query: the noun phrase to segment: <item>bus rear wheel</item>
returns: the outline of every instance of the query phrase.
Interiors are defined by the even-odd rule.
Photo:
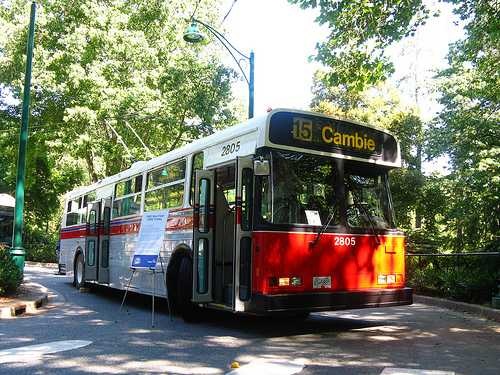
[[[75,263],[74,270],[74,278],[73,285],[78,289],[79,289],[85,286],[85,267],[83,257],[81,253],[77,256]]]
[[[193,322],[197,321],[199,316],[196,305],[191,302],[192,298],[193,269],[192,261],[187,257],[183,257],[180,263],[179,271],[177,279],[177,308],[183,319],[187,322]]]

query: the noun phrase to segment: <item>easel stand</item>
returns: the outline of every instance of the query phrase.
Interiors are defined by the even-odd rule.
[[[155,305],[156,283],[156,275],[159,274],[164,275],[165,272],[161,255],[159,258],[161,267],[161,270],[157,270],[155,266],[155,268],[144,269],[152,272],[152,308],[151,323],[151,327],[154,328],[155,326]],[[132,281],[136,271],[141,270],[134,267],[130,267],[131,271],[131,275],[127,284],[120,308],[120,313],[123,307]],[[167,305],[170,321],[172,321],[171,311],[170,306],[170,301],[168,297],[168,292],[166,280],[166,277],[164,277],[165,281],[165,288],[167,292]]]

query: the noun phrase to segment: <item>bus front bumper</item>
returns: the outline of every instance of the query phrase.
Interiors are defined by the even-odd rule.
[[[319,311],[328,311],[380,307],[387,307],[413,304],[412,289],[407,287],[397,289],[383,289],[356,291],[342,292],[291,294],[265,295],[261,294],[254,294],[248,307],[248,312],[263,314],[284,312]]]

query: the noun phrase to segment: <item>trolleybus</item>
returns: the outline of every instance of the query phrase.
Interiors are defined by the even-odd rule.
[[[145,212],[169,209],[161,259],[166,268],[165,279],[156,281],[157,295],[168,297],[185,318],[194,318],[200,307],[213,308],[252,314],[284,313],[302,315],[315,311],[407,305],[412,303],[412,290],[405,286],[405,236],[396,226],[388,180],[390,170],[401,165],[399,144],[392,134],[376,127],[305,111],[278,109],[228,128],[150,160],[135,163],[128,169],[89,186],[78,188],[67,194],[60,236],[60,268],[73,276],[75,286],[79,287],[86,283],[96,283],[119,289],[125,289],[130,276],[131,258],[136,244],[142,216]],[[138,273],[132,280],[130,290],[145,294],[154,293],[150,275]]]

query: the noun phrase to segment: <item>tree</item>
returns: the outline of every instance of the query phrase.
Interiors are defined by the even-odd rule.
[[[448,203],[447,219],[453,232],[453,247],[460,252],[465,249],[498,248],[499,244],[500,216],[500,130],[500,69],[498,43],[500,36],[499,6],[493,2],[479,0],[467,2],[452,1],[457,4],[456,11],[466,23],[466,38],[452,45],[448,57],[450,67],[439,73],[440,102],[444,108],[429,129],[427,135],[427,151],[430,157],[446,155],[450,158],[451,169],[450,182],[451,199]]]
[[[32,98],[27,168],[26,209],[28,228],[45,230],[50,220],[54,231],[56,227],[60,195],[77,185],[89,183],[129,167],[134,161],[162,154],[185,143],[208,134],[233,122],[231,84],[235,78],[234,71],[222,65],[216,52],[210,48],[188,46],[182,39],[187,20],[199,2],[195,0],[160,2],[153,0],[74,1],[60,0],[40,0],[38,4],[32,86]],[[0,3],[0,132],[2,191],[14,191],[20,109],[19,100],[22,96],[25,61],[25,51],[30,0],[13,0]],[[218,15],[218,0],[202,2],[197,9],[197,17],[213,23]]]
[[[42,1],[38,14],[33,75],[34,92],[32,108],[35,115],[32,121],[33,128],[43,127],[43,143],[55,142],[59,153],[68,153],[78,159],[85,161],[90,180],[94,181],[106,175],[118,172],[135,160],[167,151],[185,141],[211,130],[207,124],[216,122],[222,126],[233,118],[227,105],[230,100],[230,88],[233,72],[221,65],[213,54],[201,60],[194,49],[181,41],[187,9],[194,9],[195,2],[173,1],[160,3],[151,0],[102,2],[78,1],[69,6],[66,1]],[[24,66],[25,24],[23,15],[27,15],[28,1],[16,0],[0,7],[0,30],[4,31],[0,46],[2,52],[0,82],[11,90],[15,97],[20,97]],[[206,9],[198,11],[208,18],[215,16]]]
[[[344,0],[328,1],[306,0],[288,0],[293,4],[297,4],[303,8],[319,8],[320,14],[315,20],[320,24],[329,26],[330,34],[325,42],[320,42],[317,46],[318,53],[315,58],[329,68],[324,78],[331,86],[342,86],[350,92],[360,92],[375,84],[386,80],[394,71],[393,63],[386,57],[385,53],[388,46],[414,33],[419,26],[424,24],[430,16],[431,12],[422,0],[400,0],[392,1],[376,0],[372,1],[360,0]]]

